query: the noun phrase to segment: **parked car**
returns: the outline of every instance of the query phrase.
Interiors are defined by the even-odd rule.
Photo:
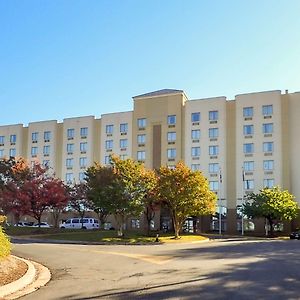
[[[292,232],[290,235],[290,239],[296,239],[300,240],[300,231],[294,231],[296,232]]]
[[[20,227],[32,227],[34,224],[34,222],[17,222],[19,223],[15,224],[15,226]]]
[[[44,222],[40,222],[42,223],[37,223],[33,225],[33,227],[46,228],[50,228],[51,227],[48,223]]]
[[[61,229],[99,229],[99,220],[92,218],[71,218],[73,219],[68,219],[63,223],[60,226]]]

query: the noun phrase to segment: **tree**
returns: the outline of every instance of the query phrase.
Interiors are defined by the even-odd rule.
[[[258,194],[252,193],[247,196],[247,202],[243,206],[242,212],[248,217],[252,219],[257,218],[263,218],[267,219],[270,227],[270,235],[273,236],[274,229],[274,225],[275,221],[291,220],[296,218],[298,214],[299,205],[294,201],[295,197],[286,190],[282,190],[277,186],[272,188],[265,188],[261,190]]]
[[[166,205],[169,209],[172,217],[175,233],[175,238],[179,237],[182,226],[187,217],[197,215],[213,214],[215,212],[216,196],[213,192],[209,190],[209,186],[207,180],[200,171],[191,171],[191,169],[185,166],[183,162],[179,162],[172,170],[166,166],[164,166],[159,169],[158,180],[158,186],[160,198]]]

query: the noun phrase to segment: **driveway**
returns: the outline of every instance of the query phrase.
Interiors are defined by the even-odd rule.
[[[147,246],[124,246],[116,245],[112,246],[78,245],[47,243],[33,243],[21,241],[15,243],[13,253],[22,257],[29,258],[48,266],[52,273],[52,279],[47,285],[36,292],[21,298],[25,300],[42,299],[66,299],[70,300],[89,299],[237,299],[300,299],[300,241],[280,240],[249,240],[227,239],[202,243],[186,244],[175,244]]]

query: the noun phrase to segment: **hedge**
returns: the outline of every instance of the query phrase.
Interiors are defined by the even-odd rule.
[[[9,239],[7,235],[4,233],[3,229],[0,224],[0,259],[7,257],[9,255],[10,255],[11,248],[11,244]],[[5,221],[5,217],[4,219],[1,215],[0,217],[0,222],[3,221],[1,222]]]

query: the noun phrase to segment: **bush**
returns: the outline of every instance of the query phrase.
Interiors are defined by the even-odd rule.
[[[9,255],[10,255],[11,248],[11,244],[9,239],[7,235],[4,233],[3,229],[0,224],[0,259],[7,257]],[[6,219],[1,216],[0,217],[0,222],[4,222]]]

